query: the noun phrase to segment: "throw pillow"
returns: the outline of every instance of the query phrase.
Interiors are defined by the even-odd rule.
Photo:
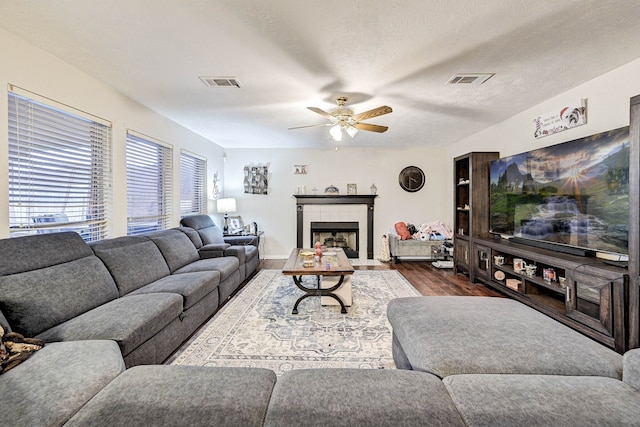
[[[4,328],[0,325],[0,374],[8,371],[27,359],[36,351],[42,348],[45,344],[43,340],[32,338],[26,338],[20,334],[12,332],[6,333]]]
[[[397,233],[401,240],[407,240],[411,239],[411,234],[410,234],[406,224],[403,222],[397,222],[395,225],[396,234]]]

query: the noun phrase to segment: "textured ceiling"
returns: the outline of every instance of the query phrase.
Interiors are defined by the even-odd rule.
[[[385,104],[393,107],[393,113],[367,121],[390,127],[386,133],[359,132],[355,138],[344,137],[343,144],[371,147],[395,146],[402,147],[450,144],[606,72],[640,57],[640,2],[636,0],[446,0],[171,0],[3,0],[0,4],[0,26],[223,147],[332,147],[326,127],[286,130],[290,127],[325,123],[325,119],[304,107],[313,106],[332,111],[337,96],[348,95],[348,106],[357,113]],[[445,85],[456,73],[497,73],[483,85]],[[235,76],[242,88],[207,88],[198,76]]]

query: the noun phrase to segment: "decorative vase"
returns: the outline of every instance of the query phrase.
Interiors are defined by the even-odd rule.
[[[375,183],[373,183],[370,188],[370,191],[371,195],[376,195],[377,193],[377,186],[376,188]]]

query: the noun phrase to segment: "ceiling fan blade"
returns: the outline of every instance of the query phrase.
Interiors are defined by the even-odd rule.
[[[303,126],[293,127],[288,128],[288,130],[298,129],[305,128],[317,127],[326,126],[331,126],[334,124],[332,123],[327,123],[325,124],[307,125]]]
[[[330,120],[334,121],[335,119],[336,118],[327,112],[319,108],[313,107],[308,107],[306,108]]]
[[[353,118],[356,121],[361,121],[380,116],[386,114],[390,113],[393,111],[391,107],[385,105],[380,107],[367,111],[354,115]]]
[[[389,129],[388,128],[387,126],[382,126],[373,124],[363,123],[355,123],[354,127],[360,130],[382,133]]]

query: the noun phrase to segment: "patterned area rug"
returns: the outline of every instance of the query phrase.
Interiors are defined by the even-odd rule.
[[[340,314],[340,306],[321,306],[321,298],[313,296],[306,299],[298,306],[299,314],[294,316],[291,312],[297,298],[304,293],[293,284],[292,278],[281,274],[280,270],[262,270],[234,297],[188,342],[166,363],[175,365],[261,367],[270,369],[279,374],[292,369],[345,367],[369,369],[395,369],[391,349],[391,328],[386,315],[387,302],[394,298],[420,295],[401,274],[392,270],[356,270],[352,278],[353,305],[348,308],[348,314]],[[315,280],[315,276],[307,276],[304,280]]]

